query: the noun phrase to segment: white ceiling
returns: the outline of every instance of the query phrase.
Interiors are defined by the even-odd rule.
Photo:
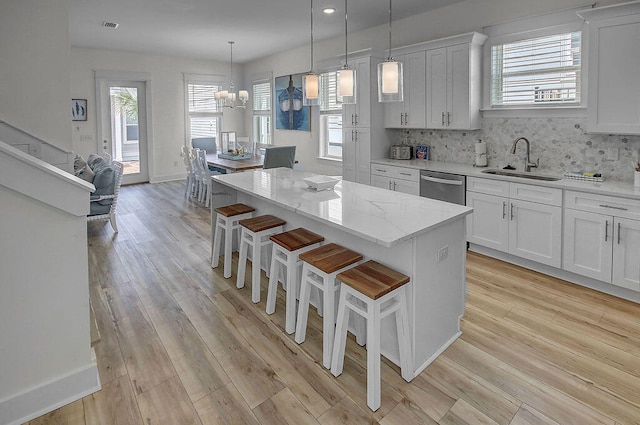
[[[227,61],[229,56],[229,41],[234,41],[234,62],[242,63],[310,43],[310,0],[71,0],[70,19],[70,36],[72,46],[201,58]],[[314,40],[321,40],[344,35],[344,0],[314,0]],[[349,33],[383,24],[388,23],[388,0],[348,0]],[[393,0],[393,21],[441,7],[462,0]],[[103,21],[119,23],[118,29],[109,29],[102,26]],[[336,8],[337,12],[330,16],[322,13],[322,9],[330,6]]]

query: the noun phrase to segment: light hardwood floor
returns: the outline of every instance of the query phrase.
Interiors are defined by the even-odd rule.
[[[90,293],[102,341],[95,346],[103,390],[30,422],[30,424],[182,424],[320,424],[535,425],[640,424],[640,306],[473,253],[467,254],[469,292],[462,337],[410,384],[402,380],[397,367],[383,359],[382,407],[374,414],[366,406],[366,351],[349,339],[344,372],[338,379],[321,367],[321,319],[311,311],[306,342],[299,346],[284,331],[284,307],[281,292],[274,316],[265,315],[266,281],[263,273],[263,301],[255,306],[250,300],[250,284],[237,291],[234,279],[223,279],[221,269],[210,269],[210,211],[183,197],[184,182],[123,187],[118,208],[119,235],[114,236],[109,224],[89,223]]]

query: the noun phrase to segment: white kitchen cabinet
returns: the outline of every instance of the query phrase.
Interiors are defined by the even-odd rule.
[[[342,161],[343,179],[364,184],[370,184],[370,160],[388,157],[388,142],[385,136],[383,125],[383,106],[377,102],[377,65],[382,59],[375,58],[370,56],[363,56],[350,59],[349,64],[356,71],[356,103],[342,106],[343,129],[343,156]]]
[[[420,192],[420,186],[419,181],[420,177],[418,169],[411,169],[403,167],[375,164],[371,164],[371,185],[373,186],[395,191],[419,196]]]
[[[441,129],[481,129],[481,47],[486,39],[485,35],[477,33],[472,33],[468,35],[446,39],[452,44],[432,49],[426,51],[426,128]]]
[[[470,242],[515,255],[537,262],[557,267],[561,267],[562,219],[562,190],[540,186],[471,177],[468,177],[467,205],[473,208],[474,212],[467,220],[467,237]]]
[[[426,119],[425,100],[426,91],[425,84],[425,51],[414,52],[403,55],[394,56],[394,59],[403,63],[403,84],[404,88],[403,92],[404,102],[389,102],[384,104],[384,123],[386,128],[407,128],[418,129],[425,128]]]
[[[580,192],[566,191],[564,216],[565,222],[564,238],[563,269],[635,291],[640,291],[640,221],[634,218],[640,218],[640,201],[631,200]]]
[[[640,134],[640,78],[638,72],[640,68],[640,3],[631,3],[587,10],[579,14],[588,22],[589,42],[588,67],[589,74],[588,83],[588,110],[587,131],[599,133]]]

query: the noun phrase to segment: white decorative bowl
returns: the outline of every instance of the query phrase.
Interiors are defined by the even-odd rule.
[[[319,175],[317,176],[309,177],[303,179],[309,188],[319,191],[322,190],[332,189],[340,180],[339,178],[330,177],[328,176]]]

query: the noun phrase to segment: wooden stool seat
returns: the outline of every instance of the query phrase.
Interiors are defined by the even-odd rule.
[[[215,208],[216,215],[215,228],[215,234],[212,243],[212,254],[211,264],[212,268],[217,268],[219,263],[221,235],[224,231],[224,267],[223,274],[225,278],[231,277],[231,271],[233,244],[233,232],[236,231],[240,240],[239,221],[245,219],[252,217],[255,208],[241,203],[231,205]]]
[[[261,216],[244,219],[238,222],[241,229],[242,229],[240,247],[236,286],[238,288],[243,288],[245,283],[246,262],[249,246],[252,250],[252,273],[251,277],[252,291],[252,301],[257,304],[260,300],[260,277],[262,248],[272,244],[269,237],[275,234],[283,232],[286,221],[272,215],[263,215]],[[269,275],[268,268],[271,262],[267,261],[267,275]]]
[[[408,382],[412,380],[414,372],[411,357],[411,346],[408,319],[408,310],[405,284],[409,282],[410,278],[375,261],[371,260],[338,274],[337,278],[341,283],[340,296],[331,364],[331,371],[334,376],[339,376],[343,372],[346,337],[350,312],[354,312],[366,319],[367,375],[367,404],[371,410],[375,411],[381,406],[380,354],[382,319],[394,313],[402,378]]]
[[[279,275],[283,268],[286,272],[286,278],[284,282],[286,293],[286,309],[285,328],[286,332],[290,334],[295,331],[296,316],[296,304],[299,281],[298,269],[303,262],[298,258],[300,254],[316,248],[324,241],[324,237],[303,228],[298,228],[293,230],[270,236],[273,246],[266,309],[267,314],[273,314],[275,311],[275,307]]]
[[[305,341],[311,288],[314,287],[322,291],[323,325],[323,366],[328,369],[331,365],[332,346],[334,342],[335,323],[335,309],[336,295],[340,286],[336,279],[336,275],[357,264],[363,259],[363,255],[334,243],[330,243],[298,255],[303,262],[299,306],[296,326],[295,341],[299,344]]]

